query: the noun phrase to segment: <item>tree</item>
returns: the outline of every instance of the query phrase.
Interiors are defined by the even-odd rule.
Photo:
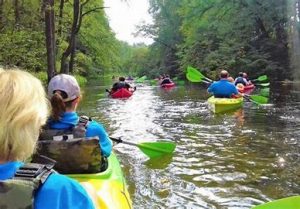
[[[44,0],[45,8],[45,34],[46,38],[47,58],[47,67],[48,81],[50,81],[50,80],[56,72],[55,65],[55,27],[54,8],[54,0]]]

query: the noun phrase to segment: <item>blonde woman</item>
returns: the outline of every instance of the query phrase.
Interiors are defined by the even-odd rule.
[[[48,115],[48,105],[43,86],[40,81],[28,73],[20,70],[1,70],[0,73],[0,181],[5,183],[13,179],[18,179],[19,171],[28,165],[23,163],[33,154],[41,126],[46,122]],[[0,202],[0,207],[11,208],[7,205],[13,204],[12,208],[22,208],[49,209],[69,209],[94,208],[93,204],[84,189],[75,181],[65,176],[52,172],[48,172],[48,175],[40,179],[41,183],[38,189],[34,193],[32,205],[21,205],[25,197],[24,192],[19,193],[20,197],[16,196],[13,197],[9,196],[9,192],[3,192],[3,188],[1,183]]]

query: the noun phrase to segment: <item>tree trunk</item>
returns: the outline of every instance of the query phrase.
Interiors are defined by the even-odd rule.
[[[3,27],[4,29],[5,24],[4,23],[4,13],[3,8],[4,4],[4,0],[0,0],[0,31]]]
[[[55,27],[54,4],[54,0],[44,0],[45,16],[45,33],[46,39],[47,59],[47,66],[48,82],[49,82],[51,78],[55,75],[56,71],[55,66]]]
[[[73,21],[70,35],[69,40],[69,44],[67,48],[63,54],[62,53],[61,64],[61,72],[64,73],[69,73],[68,70],[69,70],[67,66],[67,60],[71,53],[75,44],[75,42],[77,26],[79,20],[80,4],[79,0],[74,0],[73,7]]]
[[[18,26],[20,22],[20,13],[19,4],[19,0],[14,0],[14,8],[15,12],[14,10],[15,14],[15,25],[18,29]]]
[[[261,18],[260,17],[256,17],[255,19],[256,21],[257,27],[256,27],[258,32],[260,36],[261,37],[265,38],[269,38],[269,35],[267,31]]]
[[[62,26],[63,28],[62,23],[63,16],[64,6],[65,0],[60,0],[59,12],[58,21],[58,34],[57,32],[58,36],[56,41],[56,45],[57,49],[59,48],[60,40],[62,37]]]
[[[74,69],[73,65],[74,66],[75,55],[76,47],[76,36],[75,36],[73,45],[70,58],[69,65],[69,71],[72,75],[74,70]]]

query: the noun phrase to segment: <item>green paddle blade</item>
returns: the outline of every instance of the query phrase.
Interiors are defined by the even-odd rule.
[[[145,154],[150,158],[158,157],[167,154],[172,154],[175,149],[176,145],[175,143],[171,142],[145,142],[137,144],[137,145],[141,151]]]
[[[202,82],[203,81],[202,77],[197,76],[199,75],[188,73],[186,73],[186,77],[189,81],[194,82]]]
[[[194,77],[202,78],[202,79],[206,77],[201,73],[201,72],[194,68],[190,66],[188,66],[187,69],[187,73],[193,76]]]
[[[259,93],[262,97],[263,96],[268,97],[270,93],[270,88],[262,88]]]
[[[260,104],[267,104],[268,102],[268,98],[263,96],[257,95],[249,95],[251,101],[252,99],[255,103]]]
[[[259,81],[264,81],[268,79],[267,75],[263,75],[261,76],[260,76],[256,79]]]
[[[158,80],[152,79],[154,80],[150,80],[150,85],[154,86],[158,84]]]
[[[260,76],[256,79],[252,80],[255,81],[261,81],[259,82],[266,81],[268,79],[267,75],[264,75]]]
[[[214,81],[210,79],[205,76],[199,71],[197,69],[190,66],[188,66],[187,69],[187,73],[193,76],[194,77],[198,77],[202,79],[203,80],[205,80],[209,82],[213,82]]]
[[[147,78],[147,76],[143,76],[135,80],[136,83],[143,83]]]
[[[269,83],[258,83],[260,84],[255,84],[256,86],[260,86],[267,87],[271,84]]]
[[[292,196],[294,197],[289,197],[277,200],[253,207],[252,209],[296,209],[300,208],[300,196]]]

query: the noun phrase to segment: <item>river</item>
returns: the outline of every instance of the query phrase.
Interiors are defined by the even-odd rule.
[[[125,141],[136,142],[166,140],[175,142],[177,146],[173,155],[157,159],[149,160],[137,147],[120,144],[113,147],[121,163],[128,185],[134,208],[140,209],[181,208],[232,209],[247,209],[264,202],[293,195],[300,195],[300,84],[282,84],[278,83],[271,85],[270,104],[262,106],[258,106],[250,102],[246,102],[243,108],[234,112],[216,115],[210,112],[207,107],[206,101],[208,95],[204,86],[188,84],[169,90],[165,90],[155,86],[138,86],[136,91],[132,97],[125,100],[107,98],[105,90],[111,83],[107,81],[93,81],[85,88],[82,102],[79,108],[79,112],[90,116],[94,119],[102,122],[111,136],[120,137]]]

